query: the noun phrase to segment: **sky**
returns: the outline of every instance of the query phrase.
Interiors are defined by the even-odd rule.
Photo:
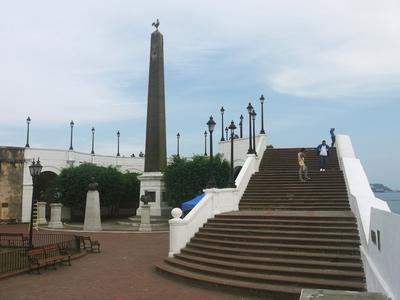
[[[165,85],[168,154],[176,154],[176,133],[180,133],[180,155],[189,156],[204,152],[204,131],[210,115],[217,121],[216,136],[220,135],[220,106],[225,107],[225,120],[238,122],[241,114],[246,115],[246,107],[250,100],[260,116],[260,94],[265,96],[264,115],[268,143],[276,147],[314,147],[324,139],[329,140],[329,129],[335,126],[337,134],[350,135],[357,156],[363,164],[371,183],[383,183],[394,189],[400,189],[399,133],[400,129],[400,1],[339,0],[331,1],[297,0],[197,1],[67,0],[0,1],[0,145],[24,146],[26,141],[26,118],[30,115],[30,147],[69,149],[70,121],[74,121],[74,150],[85,152],[91,151],[91,127],[95,127],[95,153],[115,155],[117,148],[117,130],[121,132],[120,152],[122,156],[144,151],[149,59],[150,35],[154,29],[151,25],[158,17],[164,40]]]

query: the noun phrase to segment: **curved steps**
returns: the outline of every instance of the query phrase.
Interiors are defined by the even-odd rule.
[[[342,289],[356,291],[365,291],[365,278],[360,255],[358,231],[355,219],[350,209],[344,178],[340,170],[335,151],[330,154],[327,172],[319,172],[318,160],[313,150],[306,154],[311,180],[303,183],[298,181],[297,153],[300,149],[268,149],[264,154],[258,173],[253,175],[239,204],[239,211],[217,215],[204,224],[180,253],[156,265],[157,270],[170,275],[198,282],[263,294],[275,299],[298,299],[302,288]]]

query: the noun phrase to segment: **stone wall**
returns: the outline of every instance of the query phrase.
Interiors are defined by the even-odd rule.
[[[0,220],[21,220],[22,195],[23,183],[24,159],[24,152],[25,148],[11,147],[0,147]]]

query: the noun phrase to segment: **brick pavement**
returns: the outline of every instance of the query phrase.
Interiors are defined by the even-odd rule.
[[[84,300],[89,299],[110,300],[181,299],[188,299],[192,300],[201,299],[257,299],[243,296],[227,291],[219,291],[218,289],[199,286],[162,276],[155,271],[154,263],[161,261],[168,253],[168,233],[97,233],[90,235],[101,242],[102,250],[101,254],[90,254],[73,262],[71,267],[66,266],[53,270],[44,270],[41,275],[24,274],[9,278],[0,281],[0,300],[66,299],[71,300],[77,299]],[[26,225],[0,225],[0,232],[27,232]]]

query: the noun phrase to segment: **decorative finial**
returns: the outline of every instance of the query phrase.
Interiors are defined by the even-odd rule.
[[[160,24],[159,19],[157,19],[156,22],[153,22],[152,25],[153,26],[158,30],[158,28]]]

